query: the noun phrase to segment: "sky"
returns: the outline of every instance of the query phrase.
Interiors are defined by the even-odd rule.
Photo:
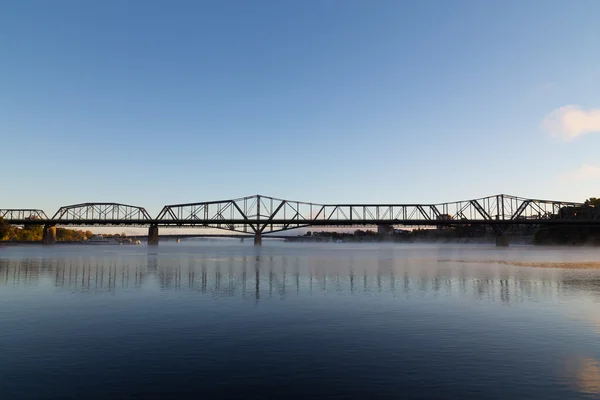
[[[0,17],[0,208],[43,208],[49,215],[63,205],[85,202],[117,202],[142,206],[155,216],[165,204],[228,199],[258,194],[317,203],[430,203],[468,199],[503,193],[524,197],[571,201],[600,196],[600,30],[598,1],[403,1],[397,0],[293,1],[148,1],[11,0],[2,2]]]

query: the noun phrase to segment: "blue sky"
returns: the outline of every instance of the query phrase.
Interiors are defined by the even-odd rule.
[[[90,201],[114,201],[144,206],[154,215],[165,204],[239,197],[258,193],[283,198],[319,202],[441,202],[505,193],[528,197],[579,201],[600,194],[600,24],[600,2],[594,1],[349,1],[52,1],[4,1],[0,18],[0,132],[3,167],[0,175],[1,207],[36,207],[52,213],[61,205]]]

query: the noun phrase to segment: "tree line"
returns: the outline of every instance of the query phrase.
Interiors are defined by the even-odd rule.
[[[44,225],[36,224],[27,224],[22,227],[16,227],[9,224],[0,216],[0,241],[42,241]],[[93,235],[91,231],[76,230],[63,228],[56,228],[56,237],[58,241],[79,241],[91,238]]]

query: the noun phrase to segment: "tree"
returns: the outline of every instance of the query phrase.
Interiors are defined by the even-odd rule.
[[[570,227],[557,224],[542,228],[537,231],[534,238],[534,242],[538,244],[571,244],[575,245],[580,244],[600,244],[600,228],[592,226],[578,226]],[[600,198],[591,197],[585,201],[582,206],[566,206],[561,208],[558,216],[563,218],[586,219],[594,219],[600,211]]]
[[[4,240],[8,239],[9,234],[10,235],[12,227],[8,224],[6,223],[2,217],[0,217],[0,240]]]
[[[600,208],[600,198],[597,198],[593,197],[588,199],[584,202],[585,205],[590,206],[599,206]]]

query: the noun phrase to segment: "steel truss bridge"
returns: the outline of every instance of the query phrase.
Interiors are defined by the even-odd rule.
[[[589,225],[600,226],[600,210],[580,203],[522,198],[515,196],[501,194],[470,200],[433,204],[320,204],[287,200],[258,195],[228,200],[166,205],[154,219],[143,207],[118,203],[86,203],[63,206],[49,218],[42,209],[0,209],[0,217],[12,225],[45,224],[44,241],[50,244],[53,240],[51,228],[58,226],[124,226],[149,227],[148,244],[158,244],[158,227],[198,227],[213,228],[254,235],[255,244],[261,244],[261,236],[298,228],[314,226],[378,226],[388,230],[395,225],[420,226],[490,225],[500,237],[506,227],[517,225]]]

